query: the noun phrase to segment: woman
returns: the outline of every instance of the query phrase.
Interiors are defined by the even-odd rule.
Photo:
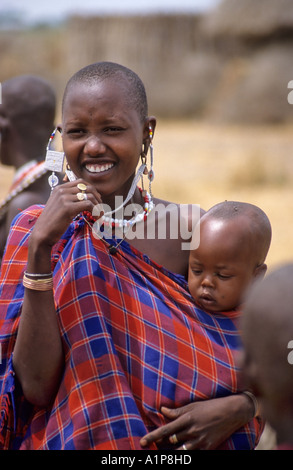
[[[237,318],[215,318],[195,309],[186,287],[186,279],[189,251],[182,249],[182,236],[173,237],[174,219],[165,216],[169,203],[156,199],[136,185],[138,178],[147,172],[151,184],[153,170],[145,167],[146,155],[152,143],[156,120],[148,116],[146,96],[142,82],[131,70],[114,63],[97,63],[84,68],[72,77],[65,90],[61,126],[64,152],[70,168],[69,181],[54,188],[46,207],[33,207],[19,216],[8,240],[2,268],[1,312],[2,362],[2,448],[39,449],[135,449],[165,447],[190,449],[201,448],[252,448],[259,436],[259,423],[253,419],[254,411],[253,403],[247,395],[240,393],[234,354],[238,347]],[[150,237],[146,230],[150,228],[160,229],[164,220],[167,236]],[[129,217],[112,220],[121,210]],[[140,155],[143,162],[136,176],[136,169]],[[171,211],[180,212],[180,205],[172,205]],[[187,218],[180,214],[176,226]],[[139,208],[132,217],[132,208]],[[50,182],[54,187],[54,173]]]

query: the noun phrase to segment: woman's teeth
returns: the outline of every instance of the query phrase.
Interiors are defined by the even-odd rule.
[[[98,173],[103,172],[107,170],[108,170],[114,166],[114,164],[108,164],[100,165],[94,164],[92,165],[86,165],[86,169],[90,172],[93,173]]]

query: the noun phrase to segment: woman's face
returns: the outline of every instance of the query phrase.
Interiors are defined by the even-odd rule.
[[[148,122],[142,123],[139,114],[127,101],[127,82],[123,80],[117,83],[112,80],[105,80],[94,85],[80,84],[75,84],[69,89],[64,102],[62,124],[63,148],[71,170],[79,177],[94,185],[102,196],[104,202],[111,201],[115,195],[121,195],[125,197],[131,185],[142,149],[143,141],[148,138]]]

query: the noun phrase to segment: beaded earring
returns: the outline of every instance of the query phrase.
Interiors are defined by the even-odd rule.
[[[48,179],[48,182],[52,191],[55,186],[58,186],[59,180],[55,172],[62,172],[64,163],[64,152],[56,151],[51,149],[50,147],[57,131],[61,131],[57,126],[52,133],[49,139],[46,151],[45,166],[46,169],[52,172],[52,173]]]

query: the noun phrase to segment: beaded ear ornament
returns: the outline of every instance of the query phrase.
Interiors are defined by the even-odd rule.
[[[52,191],[55,186],[58,186],[59,180],[55,172],[62,172],[63,170],[64,161],[65,157],[64,152],[56,151],[50,148],[53,140],[58,129],[59,133],[61,128],[56,127],[52,133],[49,139],[46,151],[45,166],[46,169],[52,172],[52,173],[48,179],[48,182]]]

